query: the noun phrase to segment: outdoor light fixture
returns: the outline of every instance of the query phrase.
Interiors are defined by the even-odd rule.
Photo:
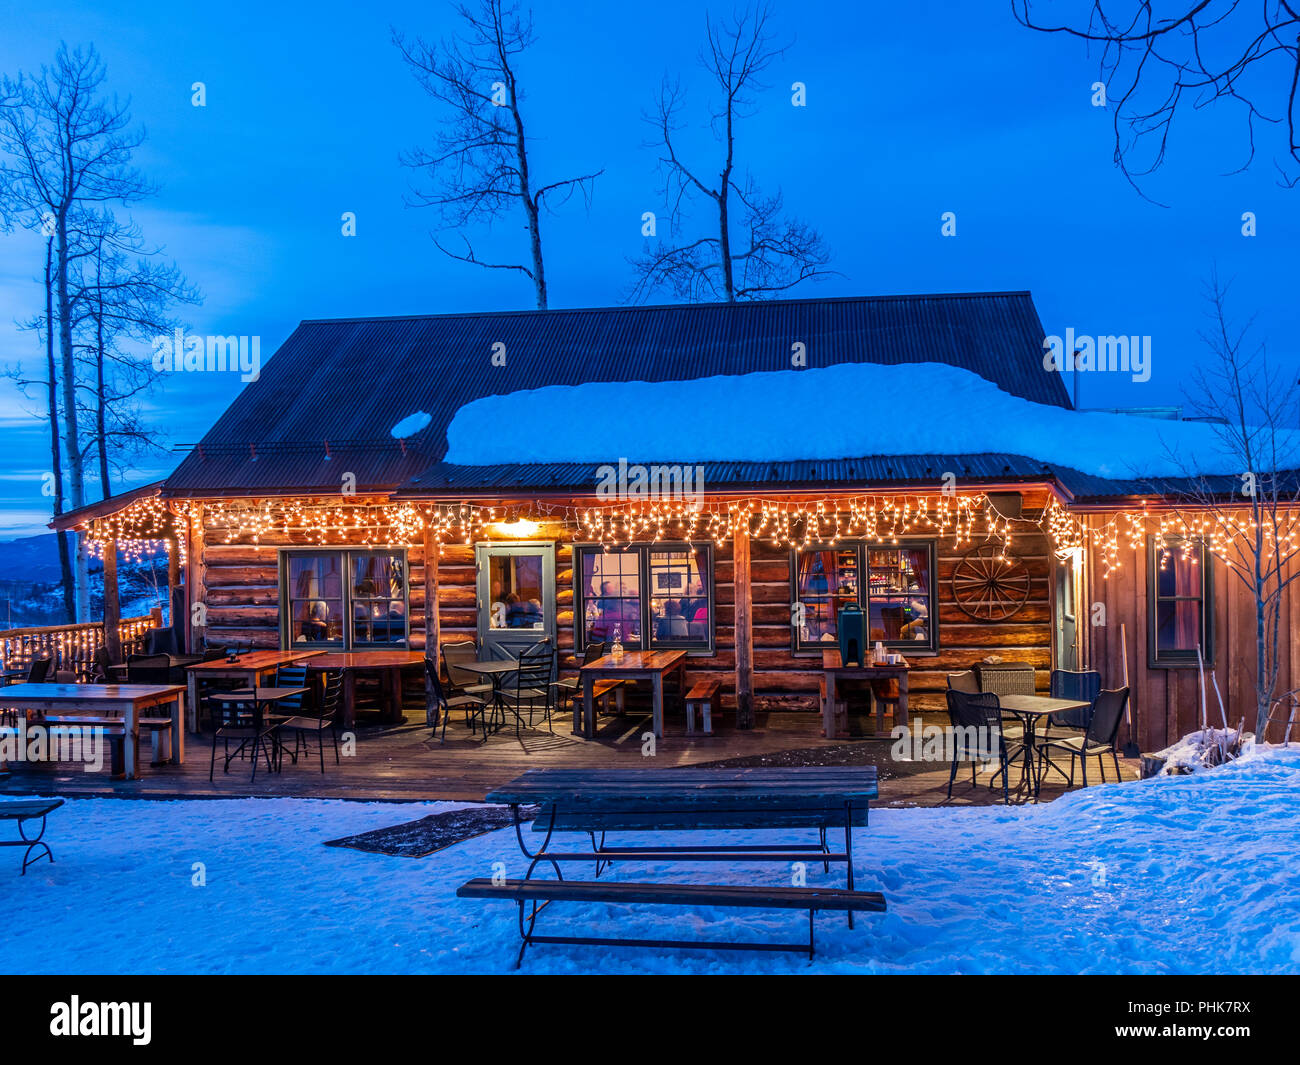
[[[497,522],[494,527],[500,534],[511,537],[522,538],[533,536],[538,531],[539,526],[536,522],[525,519],[517,519],[512,522]]]

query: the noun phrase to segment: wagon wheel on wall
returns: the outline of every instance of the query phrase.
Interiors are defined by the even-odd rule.
[[[1031,581],[1027,567],[1019,558],[1006,553],[1000,543],[990,542],[975,546],[956,562],[951,579],[954,601],[969,617],[985,621],[1003,620],[1017,614],[1028,599]]]

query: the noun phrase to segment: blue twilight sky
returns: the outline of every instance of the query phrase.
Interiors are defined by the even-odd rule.
[[[1281,143],[1269,128],[1252,171],[1228,177],[1247,150],[1239,116],[1222,109],[1185,117],[1176,129],[1166,165],[1146,188],[1166,209],[1140,199],[1113,166],[1110,113],[1089,102],[1097,67],[1079,43],[1019,28],[1005,2],[775,0],[774,27],[793,44],[772,69],[758,112],[739,129],[739,157],[767,190],[783,189],[787,208],[822,230],[841,276],[794,292],[802,296],[1030,289],[1048,333],[1151,335],[1154,372],[1145,385],[1097,374],[1081,382],[1081,406],[1178,404],[1188,365],[1202,358],[1203,284],[1215,264],[1274,357],[1297,361],[1300,303],[1295,297],[1298,190],[1279,189],[1271,160]],[[456,29],[449,6],[431,2],[175,4],[0,0],[0,72],[15,74],[50,61],[59,42],[96,44],[108,66],[109,81],[149,134],[137,161],[162,192],[132,213],[206,294],[205,304],[185,314],[193,333],[260,336],[265,360],[303,318],[531,307],[534,295],[522,275],[480,270],[444,258],[429,241],[435,214],[403,205],[412,175],[398,165],[399,152],[430,140],[437,116],[390,44],[390,25],[434,39]],[[642,121],[665,71],[681,75],[698,127],[707,87],[698,65],[706,5],[676,0],[646,6],[549,0],[533,5],[538,43],[521,66],[536,169],[544,181],[604,167],[589,213],[576,201],[542,223],[553,307],[622,303],[632,276],[624,259],[642,248],[641,212],[663,210],[649,128]],[[50,510],[40,488],[48,463],[45,425],[7,381],[0,381],[0,537],[40,531]],[[42,351],[14,322],[40,310],[43,250],[38,238],[0,234],[0,364],[37,365]],[[171,447],[195,442],[241,388],[237,377],[163,376],[150,402],[160,441]],[[524,255],[523,228],[512,218],[475,240],[482,252]],[[177,461],[171,453],[139,465],[129,484],[155,479]],[[702,134],[689,142],[693,161],[717,157]],[[358,236],[342,237],[340,215],[356,212]],[[941,237],[941,214],[957,215],[957,237]],[[794,81],[807,85],[807,107],[790,106]],[[1256,212],[1258,236],[1240,234],[1244,211]],[[207,107],[191,106],[191,84],[207,86]]]

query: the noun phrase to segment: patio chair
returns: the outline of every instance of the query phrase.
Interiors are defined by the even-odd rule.
[[[959,763],[963,757],[970,761],[972,772],[972,787],[977,785],[977,764],[980,755],[994,753],[987,747],[971,750],[969,742],[973,737],[969,730],[975,729],[974,737],[986,737],[995,742],[1003,784],[1004,802],[1009,803],[1009,765],[1017,748],[1013,747],[1003,729],[1002,712],[996,695],[992,693],[971,693],[949,688],[946,693],[950,722],[953,732],[953,756],[948,787],[948,799],[952,798],[952,787],[956,777]]]
[[[338,741],[337,718],[342,700],[343,677],[340,670],[326,671],[323,694],[317,714],[299,714],[282,721],[279,726],[280,732],[294,732],[294,745],[290,755],[296,766],[299,753],[310,754],[310,746],[308,739],[314,735],[320,760],[321,774],[325,773],[324,748],[324,733],[328,728],[332,735],[336,764],[340,764]],[[283,700],[282,705],[290,701]]]
[[[154,654],[152,655],[131,655],[127,661],[127,682],[131,684],[166,685],[171,683],[172,668],[170,654]]]
[[[1094,670],[1076,671],[1053,669],[1050,675],[1050,695],[1055,698],[1085,701],[1089,703],[1089,707],[1068,711],[1061,711],[1050,715],[1041,734],[1041,740],[1071,737],[1086,732],[1092,716],[1093,706],[1101,688],[1101,674]]]
[[[476,730],[474,719],[478,718],[483,727],[483,742],[488,738],[485,716],[487,702],[481,696],[460,694],[448,696],[441,682],[436,665],[432,660],[425,658],[425,669],[427,706],[426,711],[426,722],[436,730],[439,720],[442,726],[440,744],[445,743],[447,721],[453,709],[464,708],[467,726],[473,734]]]
[[[979,663],[973,667],[978,679],[980,691],[1001,695],[1034,695],[1036,692],[1034,667],[1026,664]]]
[[[308,670],[306,666],[283,665],[277,668],[274,679],[274,686],[288,688],[308,688]],[[292,716],[301,713],[308,693],[297,695],[278,700],[276,704],[277,712]]]
[[[170,626],[165,628],[156,628],[148,630],[145,635],[144,646],[144,654],[149,656],[163,654],[172,655],[181,654],[178,636],[175,628]]]
[[[970,694],[974,694],[980,691],[978,678],[972,669],[955,673],[947,674],[947,685],[948,689]]]
[[[94,652],[90,665],[80,673],[88,683],[111,683],[111,676],[108,668],[113,664],[107,648],[99,647]]]
[[[471,641],[462,641],[442,645],[444,669],[453,694],[485,695],[492,693],[493,687],[491,683],[481,681],[478,675],[458,665],[459,662],[477,662],[477,646]]]
[[[501,705],[516,716],[516,734],[518,739],[522,722],[522,708],[527,707],[529,728],[532,726],[533,714],[540,704],[544,711],[548,729],[553,735],[552,714],[552,678],[554,671],[555,652],[548,642],[545,646],[524,651],[518,657],[518,669],[513,672],[513,684],[501,692]]]
[[[1041,743],[1039,749],[1040,779],[1044,762],[1065,776],[1062,768],[1050,759],[1050,752],[1055,751],[1071,755],[1069,786],[1073,786],[1074,763],[1077,759],[1082,767],[1083,786],[1087,786],[1087,758],[1098,757],[1103,782],[1105,782],[1104,757],[1107,752],[1112,755],[1117,782],[1122,779],[1116,747],[1119,725],[1123,717],[1131,689],[1126,687],[1115,690],[1102,690],[1097,696],[1086,732],[1080,736],[1052,738]]]
[[[224,740],[224,759],[223,772],[228,773],[231,760],[251,750],[252,762],[252,779],[255,780],[259,754],[265,754],[269,771],[276,768],[277,742],[273,734],[280,724],[266,722],[262,704],[251,698],[238,698],[217,693],[207,696],[209,714],[214,727],[209,779],[213,781],[217,743]],[[237,739],[240,743],[232,755],[230,750],[231,739]]]
[[[33,659],[30,664],[26,683],[45,683],[48,679],[53,667],[53,657]]]

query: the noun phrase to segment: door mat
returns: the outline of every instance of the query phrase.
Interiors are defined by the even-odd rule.
[[[325,842],[326,846],[342,847],[397,857],[418,858],[483,834],[512,826],[513,816],[509,809],[497,807],[469,808],[428,816],[414,821]],[[530,821],[536,816],[536,807],[520,807],[521,820]]]

